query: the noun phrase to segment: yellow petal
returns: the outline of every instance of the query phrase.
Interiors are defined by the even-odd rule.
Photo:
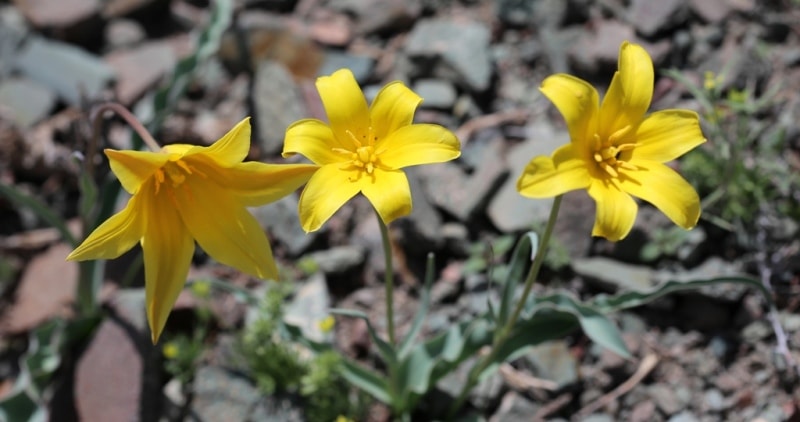
[[[351,146],[350,144],[342,144],[335,137],[329,126],[318,120],[314,119],[304,119],[291,124],[287,129],[284,141],[284,146],[282,154],[284,158],[294,155],[298,152],[316,164],[321,165],[350,160],[349,156],[334,152],[333,148],[338,148],[344,150]]]
[[[378,168],[374,170],[373,177],[366,176],[361,178],[361,186],[362,192],[369,200],[380,216],[383,222],[388,225],[393,220],[410,214],[412,207],[412,199],[408,180],[405,174],[400,170],[394,170],[386,171]]]
[[[111,169],[127,192],[134,194],[139,190],[140,186],[144,183],[159,169],[169,160],[169,156],[158,152],[136,151],[120,151],[109,149],[103,150],[109,159]]]
[[[206,176],[209,182],[223,188],[238,202],[246,206],[258,206],[270,203],[292,193],[309,180],[312,175],[320,167],[310,164],[267,164],[259,162],[245,162],[229,168],[222,169],[204,162],[197,163],[189,160],[195,168]]]
[[[591,182],[589,172],[584,161],[576,156],[574,144],[567,144],[554,151],[553,158],[544,156],[536,157],[530,161],[517,181],[517,189],[523,197],[540,198],[553,197],[573,190],[587,188]]]
[[[636,131],[636,138],[637,146],[632,152],[633,159],[641,159],[662,162],[670,161],[675,159],[706,141],[701,131],[698,117],[695,112],[688,110],[664,110],[653,113],[645,118]]]
[[[646,50],[639,45],[623,42],[620,48],[618,70],[614,76],[604,99],[600,110],[599,131],[600,138],[606,138],[629,125],[633,128],[640,122],[648,109],[652,98],[654,83],[654,74],[652,61]]]
[[[586,150],[588,146],[587,142],[591,140],[597,129],[597,122],[599,106],[599,95],[593,86],[583,80],[567,74],[557,74],[548,77],[542,83],[540,87],[541,92],[556,106],[564,118],[569,131],[572,142],[577,144],[578,150]]]
[[[299,215],[302,227],[307,232],[317,231],[338,209],[359,192],[360,188],[358,181],[358,171],[342,170],[340,164],[330,164],[319,168],[310,179],[302,193],[299,202]]]
[[[370,126],[369,113],[366,100],[358,84],[350,70],[346,69],[339,69],[330,76],[319,77],[316,82],[316,86],[325,109],[332,130],[337,140],[348,150],[355,150],[356,146],[352,139],[356,137],[357,141],[365,140]]]
[[[617,241],[622,239],[627,236],[634,224],[638,208],[634,199],[626,193],[620,190],[612,184],[605,181],[594,179],[588,190],[589,194],[596,202],[596,218],[592,233],[593,236],[597,236],[604,237],[612,241]]]
[[[145,233],[142,239],[145,273],[146,312],[151,330],[153,343],[156,343],[164,327],[170,312],[185,282],[194,250],[194,242],[169,198],[163,189],[157,197],[143,197],[144,212],[147,220]]]
[[[391,133],[385,138],[379,141],[375,148],[379,155],[380,165],[392,169],[397,169],[409,166],[443,162],[452,160],[460,156],[460,142],[452,132],[442,126],[433,124],[413,124],[415,125],[404,126]]]
[[[676,172],[665,165],[655,161],[634,160],[630,162],[640,169],[633,171],[621,168],[622,179],[622,187],[625,191],[650,203],[655,206],[666,215],[669,219],[682,228],[689,229],[696,225],[701,213],[699,196],[693,187]]]
[[[378,139],[382,139],[398,129],[412,124],[415,112],[418,105],[422,102],[422,98],[399,81],[395,81],[388,84],[381,89],[375,98],[370,108],[370,115],[373,128]]]
[[[188,150],[185,154],[186,157],[196,154],[206,155],[217,163],[220,167],[229,167],[242,162],[248,154],[250,149],[251,126],[248,117],[242,120],[229,131],[221,138],[208,147],[204,147],[196,146]]]
[[[198,178],[191,178],[175,191],[179,213],[187,229],[206,253],[219,262],[237,269],[245,273],[264,279],[277,279],[277,270],[266,234],[252,215],[225,188]]]
[[[115,259],[130,249],[141,240],[144,230],[144,220],[140,203],[141,192],[132,197],[124,209],[112,216],[95,229],[66,259],[80,261],[94,259]]]

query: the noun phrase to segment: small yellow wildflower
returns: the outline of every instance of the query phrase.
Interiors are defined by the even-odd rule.
[[[565,118],[572,142],[557,149],[551,157],[540,156],[532,159],[517,182],[517,189],[524,196],[535,198],[553,197],[575,189],[586,189],[598,206],[592,234],[614,241],[624,238],[633,226],[638,208],[631,194],[654,205],[676,224],[686,229],[695,227],[700,215],[700,201],[697,193],[682,177],[663,163],[674,159],[705,142],[696,112],[681,109],[665,110],[646,115],[653,94],[654,74],[652,60],[641,46],[624,42],[620,49],[619,66],[601,106],[597,90],[587,82],[567,74],[557,74],[544,79],[540,89],[554,104]]]
[[[318,325],[321,331],[325,333],[329,332],[334,328],[335,324],[335,319],[333,316],[329,315],[318,322]]]
[[[180,349],[177,343],[173,342],[168,342],[163,346],[162,352],[165,358],[169,359],[173,359],[177,357],[180,352]]]
[[[455,159],[460,155],[460,143],[452,132],[436,124],[412,124],[414,113],[422,99],[398,80],[383,87],[369,107],[352,73],[346,69],[341,69],[328,76],[317,78],[316,85],[329,120],[329,125],[315,119],[307,119],[296,122],[287,129],[283,154],[284,158],[299,153],[320,166],[303,190],[299,204],[301,226],[308,232],[318,230],[341,206],[358,193],[362,193],[372,204],[385,224],[410,213],[412,207],[409,183],[402,168],[416,165],[443,162]]]
[[[67,260],[114,259],[140,242],[144,256],[147,314],[154,344],[163,329],[172,306],[184,285],[195,246],[195,240],[211,256],[218,261],[260,278],[277,278],[277,270],[267,238],[255,218],[247,212],[246,207],[266,204],[291,193],[308,180],[316,169],[313,165],[278,165],[255,162],[242,162],[250,150],[250,121],[245,119],[210,147],[177,144],[165,146],[159,152],[105,150],[112,170],[119,179],[124,189],[132,195],[126,207],[99,226],[68,256]]]
[[[706,91],[713,91],[717,87],[718,81],[718,77],[711,71],[706,71],[704,74],[704,82],[703,86]]]
[[[194,295],[198,298],[205,299],[210,297],[211,289],[211,283],[206,280],[197,280],[191,284],[191,290]]]

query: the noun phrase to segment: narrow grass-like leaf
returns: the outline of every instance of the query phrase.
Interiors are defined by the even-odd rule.
[[[414,344],[416,338],[421,330],[430,305],[430,294],[434,278],[435,266],[434,254],[429,253],[427,259],[424,285],[422,289],[418,308],[410,329],[400,346],[398,354],[399,358],[402,359],[407,356]]]
[[[10,201],[19,207],[25,207],[31,210],[45,222],[51,226],[57,229],[64,239],[74,248],[78,243],[67,226],[65,220],[51,210],[48,206],[37,199],[21,192],[12,186],[4,183],[0,185],[0,193]]]
[[[343,359],[342,376],[349,382],[371,395],[376,399],[387,404],[391,403],[391,398],[386,381],[382,376],[375,373],[348,359]]]
[[[716,278],[687,281],[668,281],[648,291],[625,291],[612,296],[601,295],[594,298],[588,305],[593,307],[599,311],[605,313],[617,312],[618,311],[643,305],[668,294],[679,291],[696,290],[702,287],[715,284],[724,283],[743,284],[760,292],[770,306],[774,305],[771,293],[759,280],[747,277],[720,277]]]
[[[514,304],[514,296],[516,289],[523,281],[529,269],[535,255],[538,249],[538,236],[534,231],[530,231],[521,237],[513,253],[509,266],[508,274],[501,295],[501,300],[499,312],[496,325],[501,326],[507,322]]]

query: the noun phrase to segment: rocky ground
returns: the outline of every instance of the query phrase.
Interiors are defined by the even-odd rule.
[[[487,253],[546,220],[551,201],[523,199],[514,189],[516,179],[531,156],[548,153],[569,140],[562,119],[536,88],[544,77],[557,71],[576,74],[604,90],[616,65],[619,46],[624,39],[640,43],[652,54],[657,69],[676,69],[689,81],[701,87],[707,70],[718,74],[722,92],[765,93],[778,86],[768,104],[752,114],[746,126],[760,128],[749,153],[780,134],[780,150],[768,160],[791,175],[800,172],[800,5],[795,0],[497,0],[255,0],[237,2],[236,16],[217,53],[201,68],[155,138],[163,142],[210,144],[246,115],[254,117],[253,159],[279,162],[285,126],[302,117],[325,117],[313,85],[315,77],[347,66],[371,96],[387,81],[402,79],[425,99],[416,118],[452,128],[462,140],[463,156],[455,162],[409,169],[415,212],[392,225],[399,284],[396,300],[401,331],[415,311],[425,253],[435,251],[440,267],[427,329],[432,334],[461,318],[482,313],[493,293],[484,271],[487,260],[504,261]],[[645,259],[641,250],[662,241],[670,222],[651,208],[642,206],[633,235],[618,244],[589,238],[595,206],[583,191],[566,195],[556,233],[556,249],[536,291],[564,288],[582,297],[625,289],[647,288],[667,279],[694,279],[746,273],[770,285],[779,308],[771,314],[758,292],[723,285],[689,294],[677,294],[615,317],[635,358],[627,361],[590,343],[581,333],[539,346],[483,383],[470,397],[470,408],[487,420],[776,421],[800,419],[797,364],[800,327],[797,294],[800,277],[796,185],[789,180],[781,211],[762,205],[750,220],[722,228],[707,219],[665,253]],[[181,59],[196,49],[195,32],[209,20],[208,0],[38,0],[0,3],[0,182],[43,200],[78,233],[78,166],[72,156],[86,147],[89,130],[87,111],[91,105],[112,98],[146,116],[152,95]],[[146,345],[141,281],[122,287],[125,258],[109,267],[103,298],[110,315],[61,372],[50,407],[54,420],[157,420],[185,400],[160,366],[160,350]],[[297,196],[252,211],[270,234],[277,257],[286,268],[311,257],[321,271],[297,284],[296,301],[287,312],[300,325],[325,317],[325,305],[366,310],[381,326],[383,296],[380,233],[367,203],[359,198],[346,206],[318,233],[303,234],[296,217]],[[12,388],[29,332],[50,318],[71,316],[78,266],[63,261],[70,248],[41,217],[0,197],[0,334],[0,398]],[[207,340],[208,353],[195,378],[191,411],[199,420],[297,420],[299,410],[262,397],[251,380],[225,371],[225,350],[244,322],[247,306],[221,291],[212,302],[215,330]],[[658,73],[653,109],[678,107],[702,110],[685,85]],[[347,355],[369,357],[363,326],[345,318],[336,323],[337,343]],[[260,284],[220,267],[198,253],[190,278],[216,275],[250,290]],[[181,331],[197,303],[188,294],[180,299],[167,331]],[[130,130],[115,121],[107,131],[107,145],[126,149]],[[439,384],[440,391],[454,394],[462,382],[457,374]],[[376,409],[373,420],[387,417]]]

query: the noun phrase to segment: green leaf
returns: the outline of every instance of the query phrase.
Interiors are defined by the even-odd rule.
[[[388,385],[384,377],[369,370],[356,363],[353,362],[348,359],[343,359],[342,376],[353,385],[368,393],[381,402],[389,404],[392,398],[388,389]]]
[[[393,347],[379,336],[378,335],[366,314],[360,311],[346,309],[336,308],[329,310],[331,314],[346,316],[362,319],[366,322],[369,334],[373,342],[377,345],[382,357],[389,366],[395,366],[397,363],[397,355]]]
[[[414,341],[420,332],[429,308],[430,302],[430,294],[434,278],[435,266],[434,255],[429,252],[427,261],[424,286],[423,286],[419,303],[419,307],[408,333],[399,348],[398,356],[402,359],[407,356],[414,344]]]
[[[49,225],[57,229],[64,239],[73,247],[77,246],[78,242],[72,234],[67,226],[66,221],[57,214],[52,211],[47,205],[34,197],[24,194],[12,186],[1,182],[0,187],[0,195],[5,196],[7,199],[18,207],[25,207],[30,209],[40,218]]]
[[[722,283],[744,284],[755,289],[761,293],[769,306],[774,306],[771,293],[759,280],[747,277],[719,277],[715,278],[687,281],[668,281],[648,291],[625,291],[612,296],[600,295],[594,298],[589,305],[601,312],[606,313],[615,312],[649,303],[656,299],[673,292],[691,290],[695,290],[705,286]]]
[[[497,323],[498,327],[504,325],[509,319],[514,300],[514,295],[518,286],[523,282],[538,249],[538,236],[534,231],[529,231],[519,240],[512,256],[509,266],[508,274],[502,291],[500,308]]]

